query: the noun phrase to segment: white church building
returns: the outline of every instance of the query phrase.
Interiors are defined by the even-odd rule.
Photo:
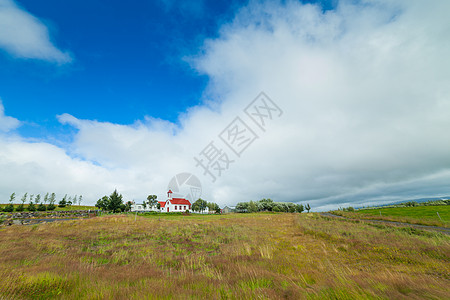
[[[167,194],[168,194],[168,198],[167,200],[162,202],[158,201],[160,205],[160,208],[161,212],[186,212],[187,209],[189,212],[193,212],[191,210],[191,203],[189,200],[182,198],[173,198],[172,195],[173,193],[170,189]]]

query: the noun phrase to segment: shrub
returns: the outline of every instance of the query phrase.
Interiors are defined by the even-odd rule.
[[[58,206],[61,207],[66,207],[67,203],[66,199],[67,195],[65,195],[61,201],[60,201]]]
[[[41,203],[37,208],[38,211],[46,211],[47,209],[46,205],[45,205]]]
[[[47,207],[46,206],[47,210],[52,210],[50,211],[55,210],[56,206],[55,205],[51,203],[51,205],[50,203]]]
[[[32,212],[35,211],[36,211],[36,206],[32,203],[34,202],[30,202],[30,203],[27,208],[27,210]]]
[[[12,212],[14,211],[14,207],[13,204],[10,204],[6,205],[3,209],[4,212]]]
[[[15,210],[18,212],[21,212],[25,210],[25,208],[23,204],[21,204],[17,206]]]

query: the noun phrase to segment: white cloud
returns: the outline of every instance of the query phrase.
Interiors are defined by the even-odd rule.
[[[6,116],[4,113],[4,107],[0,98],[0,132],[7,132],[11,130],[15,129],[20,126],[20,121],[12,117]]]
[[[53,45],[50,39],[48,28],[37,18],[20,7],[12,0],[0,0],[0,48],[6,51],[12,55],[21,58],[37,59],[60,63],[67,63],[72,60],[71,56],[67,52],[63,52]]]
[[[207,42],[202,56],[195,62],[197,67],[212,78],[211,90],[219,95],[227,94],[227,102],[246,104],[258,90],[265,90],[287,112],[270,134],[264,135],[258,146],[258,153],[254,153],[264,164],[250,164],[250,158],[240,159],[239,166],[241,174],[274,174],[265,176],[255,175],[251,186],[258,186],[250,195],[260,190],[262,194],[284,195],[289,198],[302,200],[315,199],[315,206],[328,202],[329,197],[357,199],[362,203],[368,201],[361,193],[377,185],[377,195],[383,195],[385,186],[399,184],[410,190],[409,196],[413,197],[422,193],[415,183],[405,187],[404,183],[450,168],[449,160],[450,140],[446,132],[450,126],[448,115],[450,103],[450,62],[444,57],[449,48],[449,26],[443,11],[447,11],[450,4],[441,2],[425,3],[419,1],[397,2],[367,1],[362,4],[341,3],[335,11],[322,12],[319,7],[291,1],[284,5],[268,2],[262,5],[254,3],[240,12],[233,23],[224,27],[220,38]],[[436,194],[450,192],[449,184],[444,184],[435,190]],[[272,180],[280,185],[280,191],[263,187]]]
[[[450,5],[442,1],[366,1],[355,4],[344,1],[339,4],[336,10],[324,12],[316,6],[289,1],[285,4],[252,2],[238,13],[232,23],[223,25],[219,38],[207,41],[201,54],[191,61],[194,67],[212,79],[204,97],[212,101],[207,105],[192,108],[180,117],[180,127],[163,120],[149,118],[128,126],[82,119],[66,114],[58,117],[61,123],[70,125],[78,129],[67,155],[62,149],[46,144],[31,144],[24,141],[4,141],[0,151],[0,168],[8,167],[8,174],[16,174],[32,187],[50,190],[55,187],[68,189],[74,181],[73,192],[91,195],[91,202],[116,187],[129,199],[143,199],[147,194],[156,193],[162,197],[170,177],[181,172],[193,172],[200,178],[205,189],[204,198],[222,205],[268,197],[281,201],[309,202],[315,210],[427,196],[450,195],[450,139],[448,133],[450,126],[450,61],[446,58],[450,47],[449,24],[445,13]],[[227,150],[216,136],[238,115],[245,119],[242,109],[263,89],[285,112],[282,116],[270,123],[265,133],[254,127],[260,137],[231,166],[216,182],[212,183],[192,159],[212,140]],[[19,191],[21,180],[0,177],[0,190]],[[30,177],[39,177],[37,184]]]

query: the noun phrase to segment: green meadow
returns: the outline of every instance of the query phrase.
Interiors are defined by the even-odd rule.
[[[27,226],[0,227],[0,299],[445,299],[450,293],[450,238],[440,233],[433,233],[407,228],[368,224],[353,220],[322,217],[315,213],[258,213],[253,214],[203,215],[174,215],[152,214],[145,215],[123,214]]]
[[[438,206],[423,206],[401,207],[387,208],[365,209],[360,209],[353,212],[333,211],[336,214],[348,217],[362,219],[372,219],[401,222],[415,224],[435,226],[446,227],[450,227],[450,205],[442,205]]]

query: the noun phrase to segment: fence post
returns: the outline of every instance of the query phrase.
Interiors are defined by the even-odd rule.
[[[438,216],[441,221],[442,223],[443,221],[440,216],[438,212],[436,212]]]

